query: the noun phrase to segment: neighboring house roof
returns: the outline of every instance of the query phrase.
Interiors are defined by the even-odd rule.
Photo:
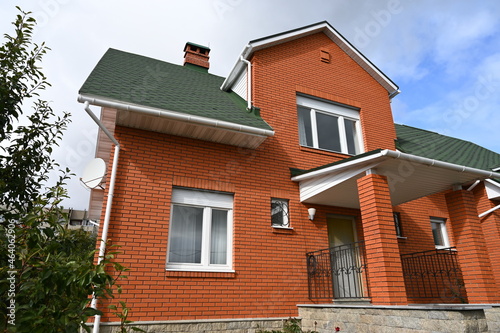
[[[380,84],[386,89],[391,98],[395,96],[399,93],[399,87],[346,39],[334,28],[326,21],[323,21],[317,23],[277,34],[253,40],[249,42],[242,52],[241,55],[221,87],[222,90],[228,91],[236,85],[242,72],[246,69],[246,63],[241,59],[249,60],[254,52],[265,48],[270,47],[300,38],[321,32],[326,35],[367,72]]]
[[[487,149],[471,142],[433,132],[405,125],[395,124],[396,131],[397,135],[396,146],[398,150],[407,153],[437,160],[470,167],[485,170],[493,170],[500,166],[500,154]]]
[[[113,49],[109,49],[100,60],[81,88],[79,92],[82,95],[154,108],[214,119],[241,125],[267,130],[272,130],[270,126],[254,112],[247,112],[246,107],[246,102],[233,92],[226,92],[219,90],[224,78],[197,70],[195,66],[181,66],[142,56]]]

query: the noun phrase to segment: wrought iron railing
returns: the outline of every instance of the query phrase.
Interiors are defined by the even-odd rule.
[[[307,265],[309,294],[309,298],[314,299],[330,299],[363,298],[369,297],[368,290],[368,284],[366,278],[366,271],[367,267],[365,257],[365,251],[364,242],[359,242],[333,247],[326,249],[307,253]]]
[[[442,303],[457,302],[467,303],[467,299],[464,287],[462,275],[457,259],[458,253],[454,247],[439,249],[401,255],[401,259],[406,289],[408,299],[433,299],[433,301]]]

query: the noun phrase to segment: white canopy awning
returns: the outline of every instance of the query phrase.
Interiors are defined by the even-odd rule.
[[[479,179],[500,178],[500,173],[463,166],[390,150],[377,150],[359,157],[355,157],[337,162],[325,167],[314,169],[297,176],[292,177],[293,181],[299,182],[300,190],[300,200],[305,203],[354,208],[359,208],[357,180],[366,175],[367,170],[387,177],[391,196],[392,204],[397,205],[429,195],[451,189],[453,186],[467,184]]]

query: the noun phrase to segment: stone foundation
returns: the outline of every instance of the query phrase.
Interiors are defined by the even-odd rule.
[[[439,333],[460,333],[500,332],[500,308],[489,305],[440,305],[418,306],[376,306],[322,305],[299,305],[299,314],[302,319],[302,327],[304,331],[315,330],[320,333],[335,332],[336,327],[340,328],[340,332],[347,333],[383,332],[388,333]]]
[[[500,333],[500,305],[443,305],[401,306],[385,306],[334,304],[324,305],[298,305],[303,331],[316,331],[320,333],[335,332],[335,327],[339,328],[341,333],[484,333]],[[282,330],[284,321],[289,318],[255,318],[251,319],[228,319],[136,322],[132,325],[150,333],[196,332],[201,333],[255,333],[261,330]],[[118,323],[101,323],[100,333],[119,333],[120,329]]]
[[[168,321],[134,322],[132,326],[142,329],[148,333],[160,333],[183,332],[216,333],[220,332],[227,333],[254,333],[260,330],[281,330],[283,327],[283,321],[289,318],[259,318],[257,319],[234,319],[196,320]],[[119,323],[101,323],[100,329],[100,333],[120,333]]]

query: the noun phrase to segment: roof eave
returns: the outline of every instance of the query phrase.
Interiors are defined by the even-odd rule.
[[[357,184],[357,180],[364,176],[369,170],[381,175],[386,176],[392,204],[397,205],[436,193],[442,192],[453,188],[458,185],[466,185],[479,179],[486,179],[500,176],[500,174],[490,171],[463,166],[390,150],[382,150],[363,157],[344,162],[339,162],[293,177],[292,180],[299,183],[301,203],[328,205],[359,209],[360,205]]]
[[[291,178],[294,181],[300,181],[320,176],[346,168],[352,167],[364,163],[387,157],[395,159],[399,159],[419,164],[438,167],[455,171],[468,172],[475,174],[479,177],[486,179],[489,178],[500,178],[500,173],[497,172],[479,169],[441,161],[424,157],[386,149],[381,151],[378,153],[367,156],[365,158],[355,159],[350,162],[335,164],[326,168],[313,171],[296,176]]]
[[[274,130],[265,129],[219,120],[211,118],[193,115],[162,109],[133,104],[117,100],[113,100],[99,96],[93,96],[84,94],[80,94],[77,99],[81,103],[87,102],[92,105],[103,107],[108,107],[120,110],[132,112],[151,117],[183,123],[187,123],[199,127],[210,128],[218,132],[231,132],[239,134],[238,144],[234,143],[233,145],[251,148],[256,148],[267,138],[274,135]],[[246,142],[241,139],[242,135],[253,139]],[[218,142],[207,138],[200,137],[203,140]],[[182,133],[169,133],[182,136]],[[222,143],[232,144],[230,140]],[[134,126],[137,128],[141,128],[141,126]]]

